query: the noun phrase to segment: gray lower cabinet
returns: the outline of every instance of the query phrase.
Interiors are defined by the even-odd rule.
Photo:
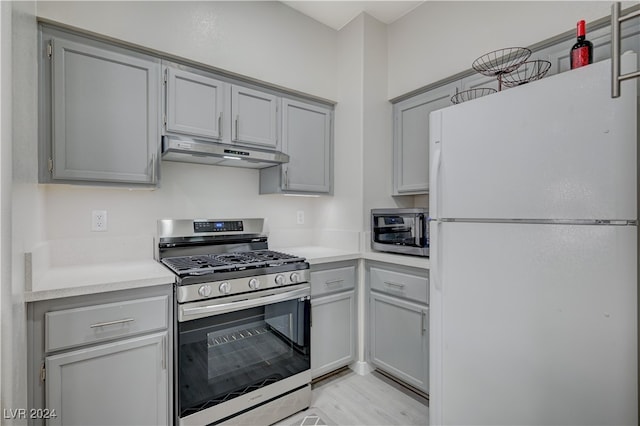
[[[30,409],[45,409],[50,415],[48,419],[29,419],[30,425],[168,425],[172,416],[172,334],[171,285],[35,302],[28,305],[28,329],[29,379],[28,396]]]
[[[371,360],[376,366],[423,391],[428,392],[428,307],[373,292],[370,294]]]
[[[385,372],[425,393],[429,393],[429,318],[428,295],[428,271],[394,265],[368,262],[366,268],[366,278],[369,289],[369,362],[375,367]]]
[[[46,407],[50,410],[55,410],[57,416],[49,421],[48,425],[163,425],[168,424],[168,403],[167,344],[168,334],[166,331],[140,337],[125,339],[110,343],[45,357],[46,373]]]
[[[333,111],[331,107],[284,98],[282,98],[282,150],[290,156],[290,161],[284,165],[263,169],[260,173],[260,193],[295,193],[328,194],[332,192],[332,175],[333,171],[332,162],[332,119]]]
[[[160,132],[160,60],[154,57],[41,26],[40,87],[40,182],[123,184],[153,186],[157,185]]]
[[[412,195],[428,193],[429,187],[429,114],[433,111],[451,105],[451,98],[456,92],[457,84],[450,84],[434,90],[394,104],[393,173],[393,195]]]
[[[312,265],[311,280],[312,291],[311,300],[311,363],[312,377],[316,378],[337,369],[348,365],[356,360],[356,264],[352,262],[343,262],[335,264],[323,265],[319,271],[317,265]]]
[[[317,377],[349,364],[355,360],[355,290],[323,297],[312,301],[312,312],[311,345],[312,351],[311,362],[312,376]]]

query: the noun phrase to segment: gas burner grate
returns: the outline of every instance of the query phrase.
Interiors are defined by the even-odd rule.
[[[194,256],[187,256],[171,257],[162,259],[162,262],[171,269],[178,274],[193,270],[198,270],[216,268],[226,266],[226,263],[218,261],[207,255],[198,255]]]
[[[230,253],[221,254],[215,255],[209,255],[215,260],[224,263],[224,264],[240,266],[243,265],[249,265],[258,263],[262,262],[254,256],[252,256],[251,252],[232,252]]]
[[[183,277],[189,275],[193,276],[204,275],[220,272],[242,271],[248,269],[264,268],[288,264],[304,262],[304,258],[298,257],[283,253],[269,250],[254,250],[256,251],[238,252],[232,252],[220,254],[210,254],[187,256],[169,257],[162,259],[162,263],[171,269],[176,274]]]
[[[274,266],[283,264],[288,263],[293,263],[304,262],[306,259],[299,257],[280,252],[268,250],[260,250],[251,252],[251,254],[257,259],[267,262],[269,266]]]

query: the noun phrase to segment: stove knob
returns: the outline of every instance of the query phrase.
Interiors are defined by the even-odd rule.
[[[253,278],[249,280],[249,287],[254,290],[258,289],[260,287],[260,283],[258,279],[254,278]]]
[[[279,274],[275,276],[275,283],[278,285],[284,285],[286,281],[285,277],[283,275]]]
[[[223,282],[219,285],[219,289],[220,293],[225,294],[229,294],[231,289],[230,283],[228,282]]]
[[[300,282],[300,275],[296,272],[295,272],[290,275],[290,279],[293,283],[297,283]]]
[[[212,290],[210,285],[202,285],[198,290],[198,294],[203,297],[209,297],[211,294]]]

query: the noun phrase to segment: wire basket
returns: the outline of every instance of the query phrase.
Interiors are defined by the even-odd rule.
[[[502,90],[502,75],[513,71],[528,59],[532,52],[529,48],[515,47],[511,47],[493,51],[485,54],[476,59],[472,64],[473,69],[479,73],[488,76],[496,76],[498,81],[498,91]]]
[[[531,50],[527,48],[517,47],[511,47],[490,52],[481,56],[475,60],[472,64],[474,70],[486,76],[498,76],[502,74],[509,73],[517,68],[528,59],[531,54]]]
[[[476,88],[472,89],[463,91],[457,93],[451,97],[451,101],[453,104],[457,104],[474,99],[482,97],[491,94],[498,92],[494,89],[490,88]]]
[[[519,86],[520,85],[543,78],[547,73],[551,66],[551,62],[544,60],[525,61],[522,65],[510,73],[504,74],[502,77],[502,82],[504,86],[511,87]]]

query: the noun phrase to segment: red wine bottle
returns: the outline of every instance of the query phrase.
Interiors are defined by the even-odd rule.
[[[593,63],[593,45],[590,41],[586,40],[585,20],[580,20],[577,24],[577,41],[571,49],[570,54],[571,69],[573,69]]]

